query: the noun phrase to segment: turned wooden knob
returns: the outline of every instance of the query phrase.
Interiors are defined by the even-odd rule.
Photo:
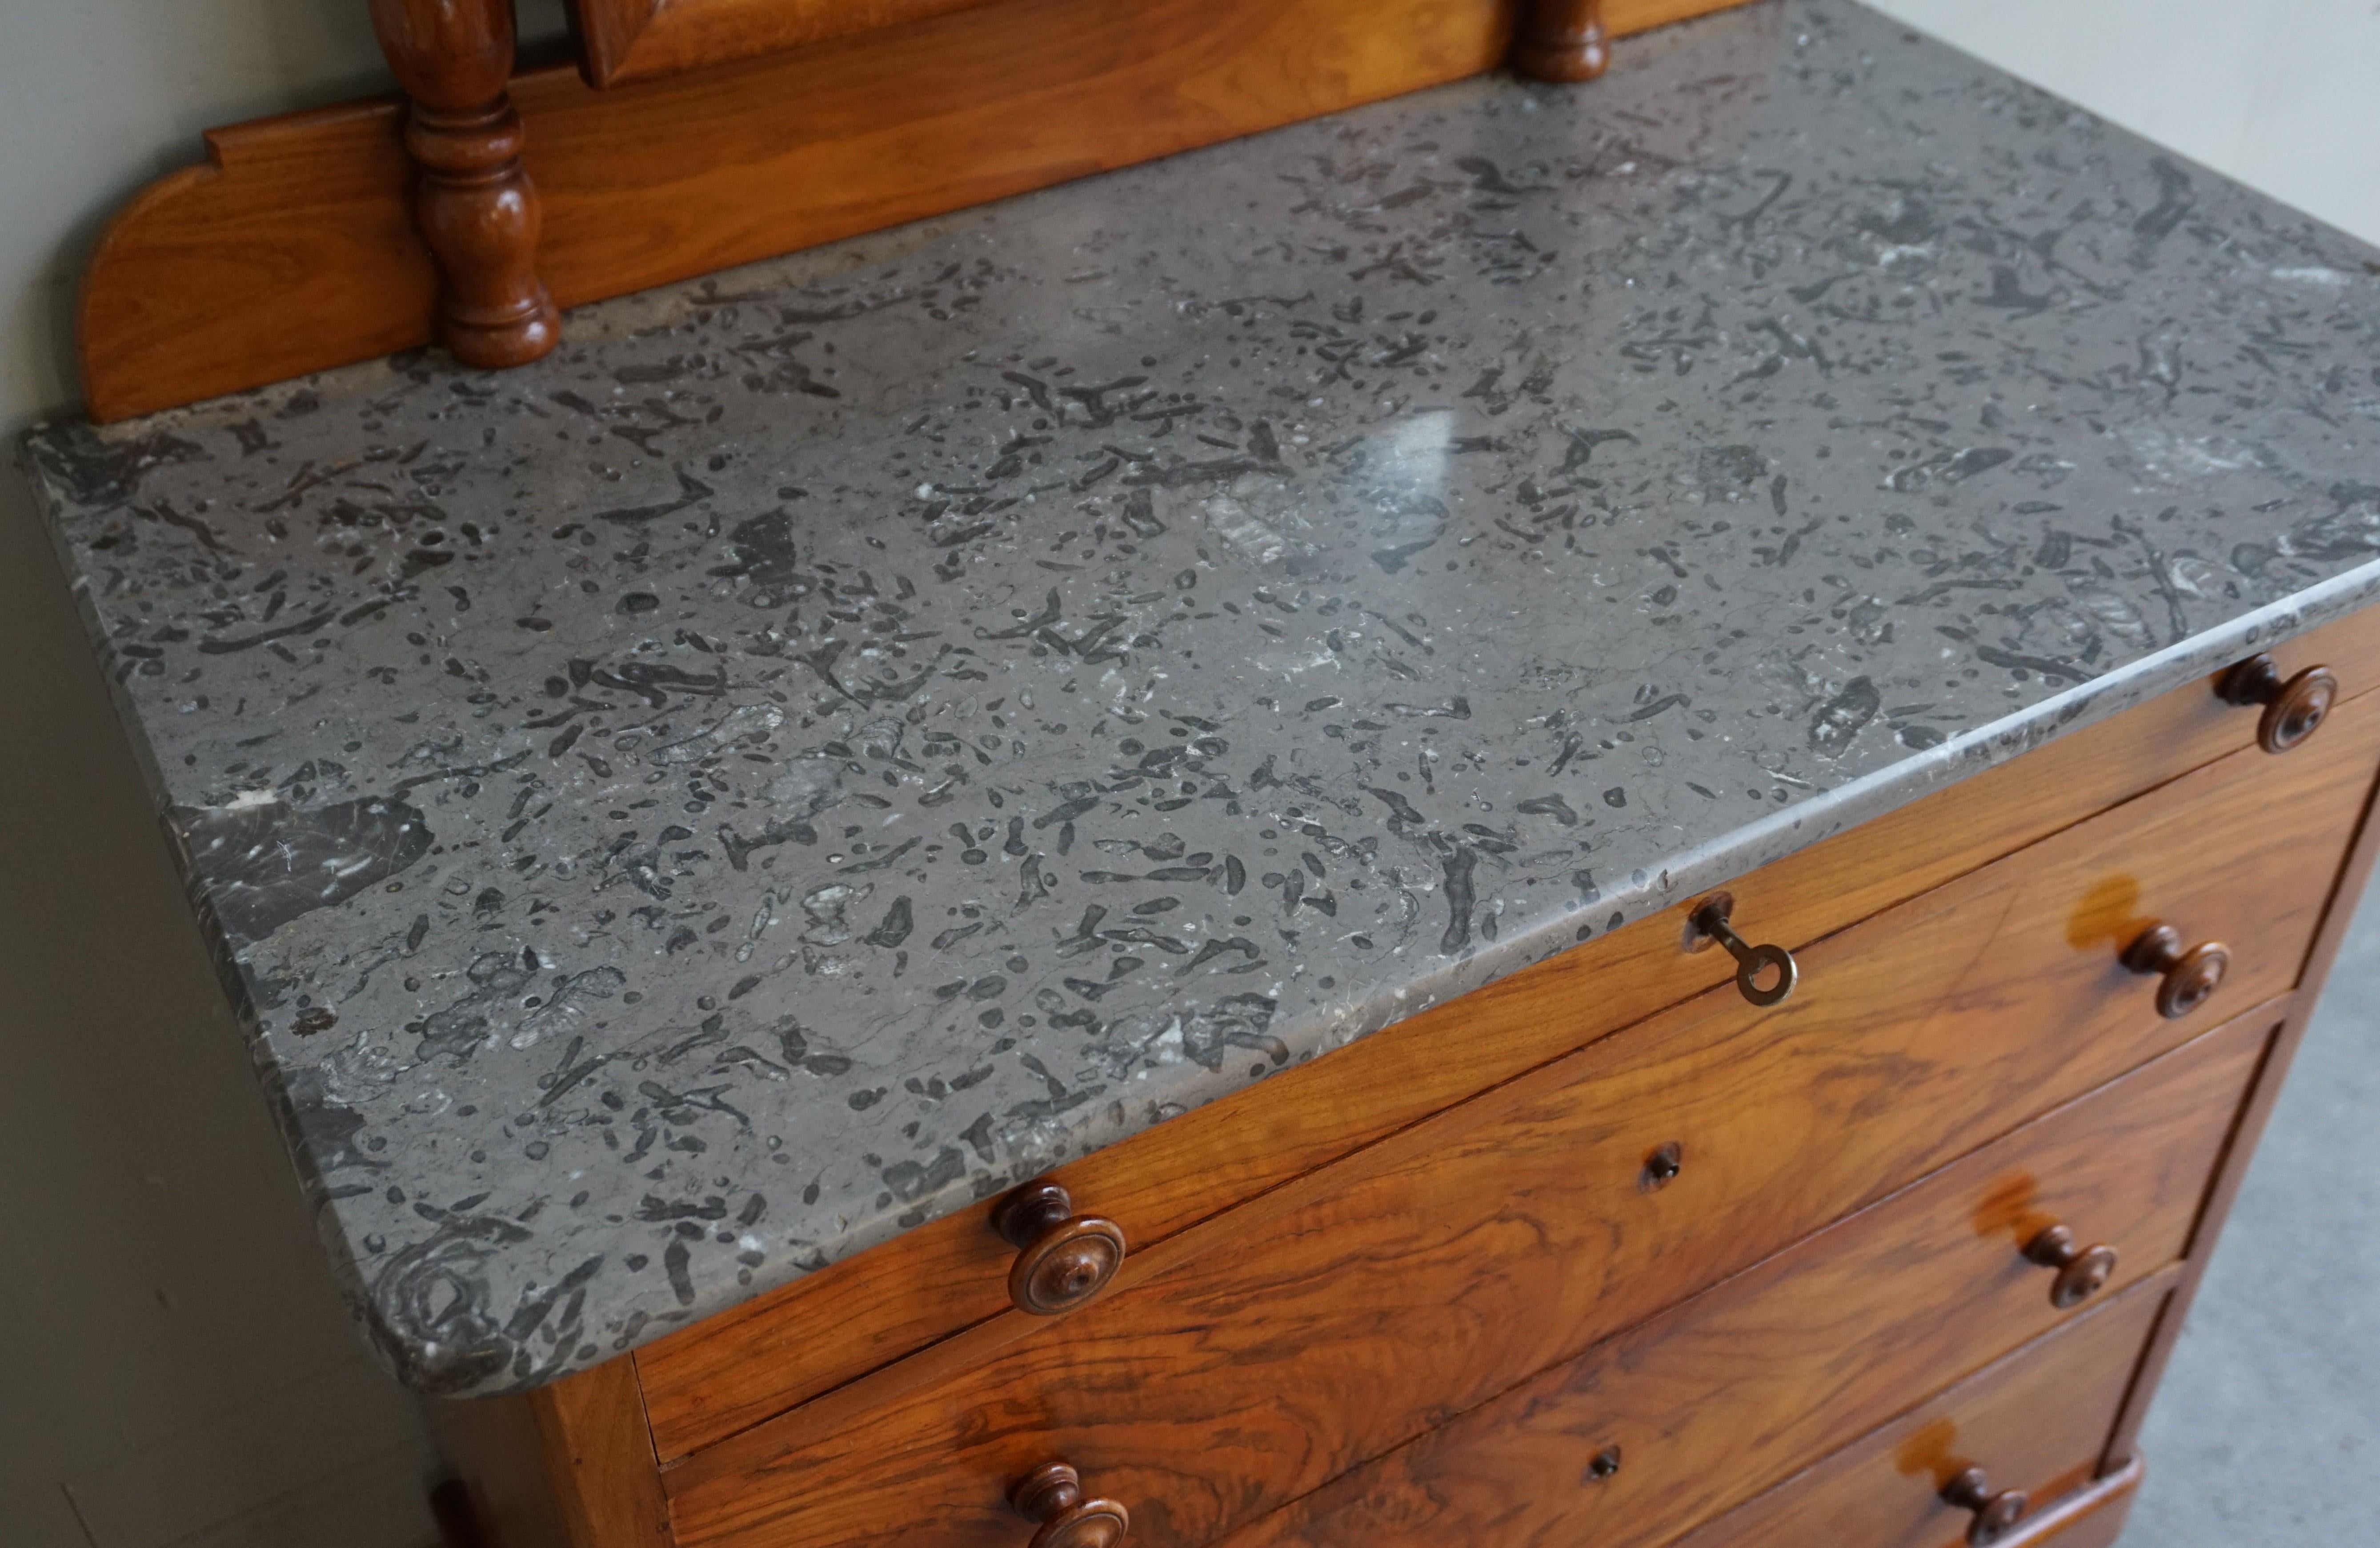
[[[2227,702],[2244,707],[2265,706],[2258,734],[2259,745],[2269,754],[2286,753],[2309,739],[2325,720],[2338,695],[2338,683],[2336,674],[2325,665],[2314,665],[2284,681],[2272,657],[2260,653],[2228,669],[2218,682],[2217,692]]]
[[[2180,931],[2161,922],[2148,928],[2127,948],[2120,959],[2126,967],[2136,974],[2162,975],[2156,1000],[2158,1011],[2167,1019],[2178,1019],[2197,1010],[2223,983],[2231,961],[2227,947],[2215,941],[2185,948]]]
[[[2062,1311],[2075,1306],[2103,1288],[2113,1277],[2119,1257],[2113,1247],[2099,1243],[2085,1248],[2068,1226],[2055,1225],[2037,1234],[2024,1249],[2025,1256],[2034,1263],[2058,1271],[2051,1291],[2052,1304]]]
[[[1577,83],[1601,76],[1609,63],[1609,39],[1602,18],[1602,0],[1532,0],[1514,43],[1513,65],[1520,72],[1537,79],[1560,83]]]
[[[1050,1462],[1034,1469],[1012,1484],[1008,1496],[1014,1510],[1040,1527],[1031,1541],[1031,1548],[1115,1548],[1128,1534],[1131,1520],[1125,1506],[1109,1499],[1085,1499],[1076,1469],[1062,1462]]]
[[[1013,1193],[996,1207],[991,1222],[1002,1237],[1021,1250],[1007,1279],[1010,1297],[1018,1309],[1034,1315],[1053,1315],[1067,1312],[1093,1298],[1110,1283],[1126,1257],[1127,1244],[1120,1227],[1102,1217],[1075,1215],[1070,1193],[1056,1183],[1039,1182]]]
[[[1718,942],[1734,958],[1738,965],[1736,984],[1746,999],[1756,1007],[1774,1007],[1791,997],[1798,983],[1798,965],[1789,950],[1774,944],[1750,945],[1731,928],[1730,918],[1735,901],[1730,893],[1719,892],[1701,903],[1689,917],[1690,935]]]
[[[2029,1497],[2022,1491],[1994,1491],[1984,1469],[1972,1467],[1959,1472],[1940,1492],[1940,1498],[1949,1505],[1973,1512],[1974,1518],[1966,1536],[1971,1544],[1987,1544],[1996,1541],[2023,1519],[2029,1509]]]

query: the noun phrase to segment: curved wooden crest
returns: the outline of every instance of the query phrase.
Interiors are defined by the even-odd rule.
[[[863,0],[857,5],[803,0],[785,11],[935,13],[912,24],[596,91],[568,67],[515,76],[510,95],[526,128],[525,163],[544,203],[538,272],[564,308],[699,275],[1481,73],[1501,62],[1515,29],[1517,0]],[[88,411],[96,421],[119,419],[425,345],[436,335],[439,281],[410,207],[415,175],[401,140],[405,104],[386,99],[270,119],[211,132],[206,163],[172,175],[138,195],[107,229],[85,273],[79,343]],[[1607,0],[1608,30],[1617,36],[1739,4],[1743,0]],[[774,8],[776,0],[682,0],[686,17]],[[639,0],[599,2],[659,14],[628,40],[630,54],[681,7]]]

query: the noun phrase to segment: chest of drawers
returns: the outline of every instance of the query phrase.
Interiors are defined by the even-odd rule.
[[[1703,896],[1214,1105],[513,1405],[536,1461],[511,1476],[483,1439],[478,1496],[494,1541],[648,1548],[839,1548],[905,1536],[953,1545],[1158,1545],[1665,1543],[2107,1542],[2140,1474],[2130,1439],[2219,1226],[2372,846],[2358,840],[2380,761],[2380,619],[2363,612],[2279,648],[2276,678],[2323,669],[2342,685],[2294,724],[2226,701],[2231,672],[2174,693],[1731,883],[1727,915],[1740,933],[1789,944],[1798,983],[1782,1004],[1758,1004],[1696,923]]]
[[[1593,73],[1605,6],[1567,1],[1381,0],[608,5],[616,90],[503,72],[502,6],[376,5],[416,102],[250,127],[127,212],[88,288],[93,412],[103,420],[427,338],[436,312],[458,357],[519,359],[555,343],[547,293],[575,309],[552,352],[498,376],[410,354],[124,423],[41,429],[27,461],[359,1327],[450,1433],[452,1533],[477,1548],[1037,1548],[2106,1542],[2142,1475],[2133,1437],[2368,866],[2380,732],[2379,256],[1843,0],[1613,0],[1629,65],[1581,92],[1497,77],[1355,108],[1514,57],[1537,77]],[[762,14],[901,24],[727,61],[686,40]],[[470,208],[503,205],[517,260],[547,198],[537,265],[469,263]],[[628,299],[620,294],[927,214],[939,220]],[[259,277],[306,327],[256,325]]]

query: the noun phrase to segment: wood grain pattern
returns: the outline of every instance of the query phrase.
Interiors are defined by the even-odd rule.
[[[671,1548],[673,1544],[644,1404],[631,1361],[617,1359],[530,1393],[547,1463],[575,1548]]]
[[[85,272],[79,313],[78,347],[88,414],[102,423],[426,344],[435,335],[439,279],[407,199],[413,170],[401,141],[402,104],[382,100],[284,116],[208,133],[205,163],[171,174],[140,192],[105,228]]]
[[[2026,1491],[2035,1503],[2025,1522],[1997,1548],[2049,1541],[2070,1522],[2076,1494],[2094,1494],[2093,1511],[2107,1507],[2106,1490],[2093,1491],[2099,1458],[2171,1282],[2162,1279],[2140,1286],[1968,1378],[1823,1461],[1687,1535],[1676,1548],[1945,1548],[1963,1541],[1968,1518],[1939,1502],[1938,1490],[1961,1467],[1984,1465],[1995,1480]]]
[[[1682,958],[1678,948],[1693,899],[1674,908],[1064,1167],[1056,1174],[1080,1206],[1119,1221],[1138,1253],[1206,1218],[1484,1089],[1728,979],[1733,965],[1717,951]],[[2181,689],[1730,883],[1745,925],[1798,948],[2254,742],[2256,714],[2222,704],[2208,683]],[[666,1462],[716,1442],[1005,1310],[1012,1250],[989,1225],[990,1203],[930,1224],[648,1347],[637,1354],[660,1452]],[[2380,663],[2380,609],[2284,646],[2285,662]],[[2322,737],[2257,776],[2278,776],[2291,760],[2323,758]],[[2376,669],[2349,670],[2349,693],[2370,686]]]
[[[2380,787],[2363,808],[2346,862],[2332,887],[2293,1008],[2274,1043],[2221,1163],[2205,1215],[2194,1238],[2183,1276],[2158,1327],[2107,1454],[2106,1465],[2113,1469],[2138,1461],[2137,1436],[2207,1269],[2215,1249],[2320,998],[2322,987],[2351,925],[2358,902],[2365,895],[2380,856]]]
[[[2311,668],[2292,678],[2283,678],[2270,656],[2259,654],[2234,666],[2218,683],[2218,694],[2234,705],[2265,707],[2259,732],[2259,743],[2267,752],[2278,755],[2293,749],[2316,732],[2335,698],[2338,685],[2335,673],[2326,665]]]
[[[2246,751],[1930,897],[1808,949],[1804,995],[1767,1016],[1725,993],[1614,1037],[1128,1262],[1111,1297],[1042,1332],[1008,1317],[754,1433],[782,1449],[799,1433],[841,1432],[941,1367],[959,1373],[958,1409],[1007,1390],[1070,1389],[1162,1324],[1186,1341],[1182,1370],[1211,1368],[1235,1336],[1312,1346],[1296,1358],[1326,1359],[1352,1332],[1333,1317],[1366,1317],[1417,1295],[1443,1312],[1448,1285],[1474,1285],[1458,1326],[1434,1326],[1425,1307],[1398,1313],[1415,1346],[1399,1362],[1409,1400],[1362,1403],[1361,1422],[1398,1429],[1419,1402],[1451,1409],[1771,1249],[2046,1103],[2084,1091],[2187,1035],[2116,958],[2143,896],[2159,899],[2241,941],[2240,974],[2223,993],[2249,998],[2287,988],[2324,895],[2301,879],[2329,874],[2380,749],[2380,700],[2344,710],[2327,748],[2302,753],[2304,785],[2276,783],[2281,765]],[[1683,1143],[1683,1178],[1648,1202],[1635,1187],[1645,1156],[1671,1139]],[[1261,1302],[1265,1320],[1245,1335],[1227,1335],[1201,1310]],[[1378,1269],[1384,1284],[1311,1277],[1342,1256]],[[1303,1367],[1274,1372],[1273,1385],[1329,1387],[1328,1377]],[[2286,833],[2245,819],[2270,804],[2304,825]],[[709,1464],[734,1469],[751,1457],[731,1445]],[[1500,1228],[1511,1241],[1500,1254],[1479,1245]]]
[[[992,3],[989,0],[572,0],[574,29],[579,42],[582,70],[589,83],[601,87],[715,65],[899,25]]]
[[[1604,1173],[1626,1142],[1576,1145],[1509,1122],[1471,1146],[1423,1145],[1344,1205],[1301,1210],[1226,1273],[1204,1257],[1066,1321],[1063,1339],[1021,1342],[942,1385],[902,1395],[788,1448],[769,1426],[697,1456],[664,1478],[682,1548],[856,1548],[927,1519],[949,1548],[1001,1544],[1014,1535],[1002,1490],[1045,1453],[1062,1456],[1130,1507],[1144,1548],[1189,1548],[1304,1494],[1253,1542],[1340,1543],[1631,1541],[1609,1511],[1622,1503],[1641,1532],[1678,1529],[1742,1498],[1933,1389],[2060,1322],[2019,1245],[2044,1213],[2128,1245],[2119,1285],[2153,1274],[2183,1248],[2216,1153],[2272,1022],[2263,1019],[2223,1029],[1508,1394],[1512,1358],[1551,1325],[1626,1324],[1642,1279],[1669,1272],[1661,1254],[1631,1252],[1631,1238],[1662,1237],[1690,1253],[1708,1215],[1745,1218],[1715,1191],[1697,1213],[1682,1179],[1647,1199],[1613,1250],[1617,1269],[1538,1240],[1567,1222],[1527,1203],[1473,1212],[1427,1253],[1396,1251],[1396,1227],[1443,1205],[1432,1197],[1399,1202],[1441,1174],[1496,1167],[1493,1138],[1524,1147],[1504,1157],[1519,1189],[1554,1172]],[[1791,1178],[1816,1145],[1735,1161],[1720,1141],[1713,1167]],[[1617,1444],[1627,1465],[1597,1491],[1546,1488]],[[1351,1465],[1441,1422],[1447,1425],[1331,1484]],[[1754,1076],[1722,1099],[1739,1109],[1765,1084]],[[1556,1258],[1583,1284],[1531,1271]],[[1542,1517],[1544,1533],[1515,1534],[1513,1521]],[[1416,1498],[1448,1512],[1421,1520]]]
[[[1223,1541],[1223,1548],[1419,1548],[1456,1542],[1504,1548],[1649,1548],[1733,1507],[1906,1409],[1912,1395],[1936,1391],[2059,1324],[2010,1244],[2006,1222],[2036,1207],[2115,1222],[2107,1234],[2133,1245],[2119,1282],[2165,1288],[2202,1203],[2216,1156],[2273,1022],[2244,1019],[2086,1097],[1682,1305],[1535,1378]],[[1546,1488],[1613,1446],[1625,1465],[1596,1487]]]
[[[672,1548],[657,1469],[632,1363],[617,1359],[528,1394],[477,1401],[426,1403],[423,1410],[462,1490],[447,1498],[446,1515],[469,1548]]]
[[[1512,0],[1005,0],[730,66],[595,91],[567,67],[516,76],[511,94],[528,131],[526,167],[543,195],[540,272],[561,306],[580,305],[1172,153],[1493,69],[1512,36]],[[110,224],[85,275],[79,340],[87,410],[103,423],[431,342],[434,267],[406,211],[411,172],[399,140],[398,103],[356,104],[217,131],[207,137],[210,163],[152,185]],[[1742,2],[1739,0],[1609,0],[1608,24],[1617,35]]]
[[[590,85],[599,87],[616,81],[638,41],[662,11],[668,0],[567,0],[565,10],[581,73]]]

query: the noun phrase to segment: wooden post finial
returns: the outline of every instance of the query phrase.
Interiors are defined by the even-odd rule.
[[[559,341],[559,314],[535,269],[540,218],[538,192],[522,166],[523,127],[508,91],[516,48],[511,0],[370,0],[370,13],[381,44],[412,104],[405,134],[406,148],[422,173],[415,204],[419,227],[443,272],[440,334],[457,357],[472,367],[503,368],[525,364],[547,354]]]
[[[1513,65],[1521,73],[1543,80],[1569,83],[1591,80],[1603,73],[1609,62],[1609,38],[1604,24],[1602,0],[1531,0],[1514,46]]]

